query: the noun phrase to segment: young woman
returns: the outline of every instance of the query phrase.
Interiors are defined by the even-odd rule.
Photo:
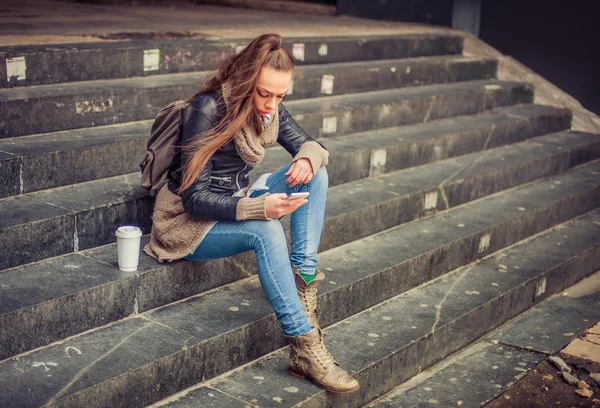
[[[359,388],[358,382],[338,366],[324,346],[322,333],[317,320],[317,286],[324,276],[317,268],[317,254],[323,222],[328,181],[325,165],[328,161],[328,152],[322,145],[309,137],[291,117],[281,102],[288,91],[293,73],[293,59],[284,47],[280,35],[266,34],[255,39],[242,51],[226,60],[215,75],[207,80],[199,93],[193,97],[184,112],[179,145],[183,148],[174,158],[169,170],[169,181],[158,193],[154,211],[151,241],[143,250],[161,262],[184,258],[188,260],[204,260],[232,256],[248,250],[255,250],[259,280],[291,347],[289,373],[300,378],[308,377],[319,386],[332,392],[352,392]],[[293,157],[290,164],[269,175],[262,176],[249,190],[248,173],[264,158],[265,146],[280,143]],[[291,255],[279,218],[291,214]],[[289,195],[299,192],[309,192],[309,197],[290,200]]]

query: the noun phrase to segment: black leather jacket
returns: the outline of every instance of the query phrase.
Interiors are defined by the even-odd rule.
[[[241,197],[231,197],[235,192],[249,184],[248,174],[253,167],[245,163],[238,154],[233,141],[219,148],[207,163],[203,170],[194,183],[181,194],[183,206],[187,213],[198,219],[211,220],[236,220],[236,206]],[[183,113],[179,139],[176,146],[187,146],[198,134],[215,126],[225,113],[225,105],[220,92],[213,95],[203,94],[196,96]],[[302,144],[309,141],[313,141],[292,118],[284,106],[279,104],[279,129],[277,141],[293,156],[297,154]],[[169,169],[169,179],[168,187],[175,195],[181,184],[183,170],[186,158],[183,153],[179,151],[174,157]]]

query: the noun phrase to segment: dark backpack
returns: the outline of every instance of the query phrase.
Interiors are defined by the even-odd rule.
[[[156,196],[158,192],[168,180],[168,169],[176,152],[175,145],[178,138],[183,111],[188,106],[187,102],[179,100],[168,105],[160,110],[155,119],[152,126],[150,138],[147,143],[147,151],[143,160],[140,164],[141,174],[141,186],[148,190],[151,196]]]

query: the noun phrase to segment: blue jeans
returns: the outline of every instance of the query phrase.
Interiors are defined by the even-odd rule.
[[[328,185],[328,177],[325,167],[320,168],[308,184],[299,184],[291,188],[286,183],[286,173],[291,165],[287,165],[268,177],[266,184],[270,189],[254,191],[250,197],[258,197],[266,192],[275,193],[309,192],[308,202],[291,214],[291,255],[288,254],[288,248],[283,228],[279,219],[268,220],[220,221],[216,223],[193,253],[185,258],[189,260],[206,260],[231,256],[250,250],[255,250],[259,280],[267,297],[274,310],[285,336],[300,336],[308,333],[311,329],[298,297],[291,264],[295,265],[302,274],[314,274],[317,263],[317,252],[321,236]]]

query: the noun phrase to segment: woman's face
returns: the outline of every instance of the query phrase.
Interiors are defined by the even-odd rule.
[[[263,67],[260,72],[259,76],[257,80],[257,84],[253,99],[254,106],[260,115],[266,115],[272,113],[285,96],[288,91],[292,76],[292,71],[286,72],[277,71],[269,67]]]

